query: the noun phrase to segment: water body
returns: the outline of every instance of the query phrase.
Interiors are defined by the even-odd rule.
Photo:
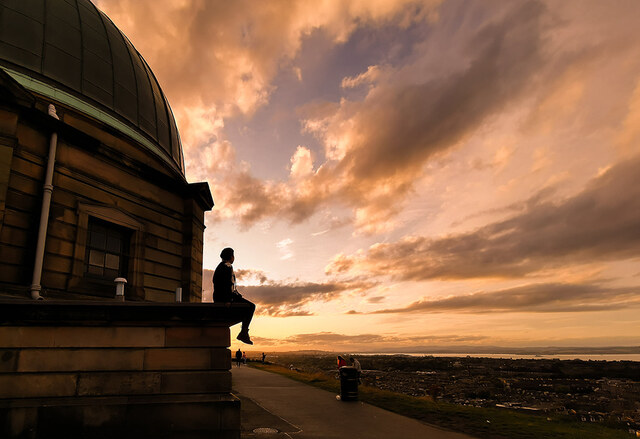
[[[427,356],[442,357],[465,357],[484,358],[521,359],[552,359],[569,360],[598,361],[631,361],[640,362],[640,354],[534,354],[492,353],[439,353],[435,352],[431,353],[405,353],[399,352],[397,353],[359,353],[355,354],[364,356],[371,355],[403,355],[417,357]]]

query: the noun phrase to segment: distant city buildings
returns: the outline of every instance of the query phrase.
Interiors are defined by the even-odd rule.
[[[640,430],[640,381],[625,379],[570,377],[571,375],[607,373],[606,362],[561,362],[553,360],[511,360],[470,358],[451,360],[449,370],[408,372],[402,371],[376,371],[364,374],[365,383],[382,389],[405,393],[415,396],[430,396],[435,399],[463,405],[482,407],[495,407],[532,413],[559,413],[572,416],[584,422],[596,422],[611,421],[625,423],[633,430]],[[640,364],[627,362],[631,368],[640,371]]]

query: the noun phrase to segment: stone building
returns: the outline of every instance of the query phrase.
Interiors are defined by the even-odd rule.
[[[214,206],[208,183],[188,183],[185,178],[183,152],[171,108],[151,69],[122,32],[88,0],[1,0],[0,5],[0,438],[92,438],[191,437],[240,438],[240,400],[232,394],[229,327],[241,321],[246,304],[175,303],[176,289],[181,288],[183,302],[201,302],[204,213]],[[125,301],[113,301],[117,277],[126,278]]]
[[[208,183],[188,183],[185,178],[183,154],[179,135],[169,103],[151,69],[124,34],[88,0],[23,1],[3,0],[0,4],[0,295],[37,298],[86,299],[114,297],[114,278],[123,277],[128,281],[125,291],[127,300],[173,301],[177,287],[182,289],[183,301],[201,301],[204,213],[214,206]],[[47,166],[52,167],[50,182],[47,176]]]

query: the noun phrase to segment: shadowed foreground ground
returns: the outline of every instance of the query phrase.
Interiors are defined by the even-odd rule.
[[[247,367],[233,367],[233,391],[242,401],[242,438],[261,437],[310,439],[315,438],[329,439],[351,437],[372,439],[417,438],[442,439],[471,439],[471,437],[459,433],[449,432],[361,402],[343,402],[336,400],[336,394],[306,385],[275,374]],[[268,434],[252,433],[256,428],[269,428],[278,430],[278,434]]]

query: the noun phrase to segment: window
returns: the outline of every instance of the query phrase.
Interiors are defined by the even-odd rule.
[[[124,295],[131,299],[144,299],[144,234],[145,226],[139,220],[118,208],[103,205],[78,203],[78,221],[72,271],[68,284],[68,291],[79,294],[104,297],[113,297],[115,293],[114,278],[123,276],[128,281]]]
[[[118,277],[127,277],[127,272],[129,257],[129,247],[131,232],[127,229],[89,216],[88,232],[85,259],[85,273],[87,276],[106,280],[111,282]]]

